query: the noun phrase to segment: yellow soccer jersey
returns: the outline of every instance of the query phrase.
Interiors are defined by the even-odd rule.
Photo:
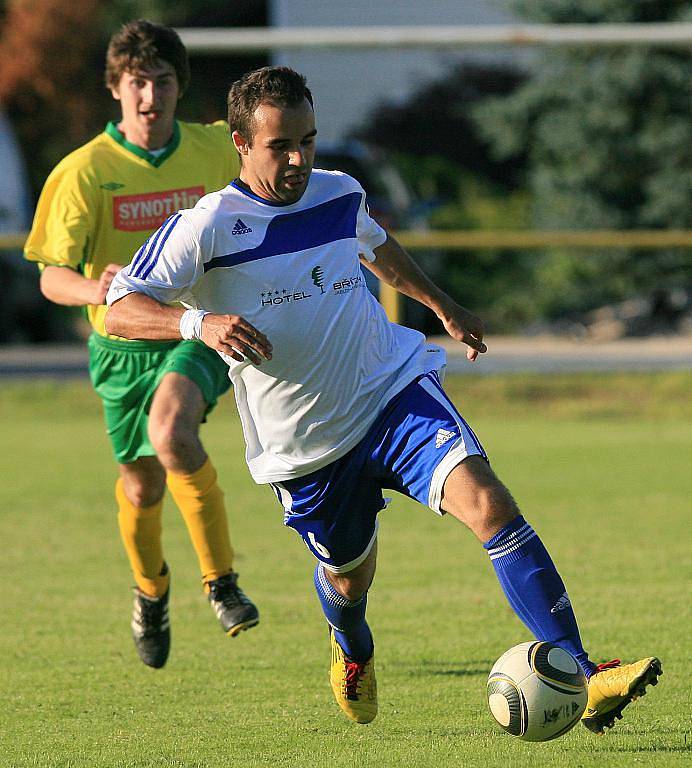
[[[24,249],[25,258],[45,266],[62,266],[76,269],[89,278],[97,280],[107,263],[127,264],[148,236],[178,209],[192,207],[205,194],[224,187],[239,174],[238,157],[225,124],[221,122],[205,125],[176,121],[173,139],[163,154],[157,157],[128,142],[113,123],[109,123],[104,132],[63,159],[49,175],[38,201],[32,228]],[[86,313],[95,331],[105,337],[104,321],[106,306],[88,305]]]

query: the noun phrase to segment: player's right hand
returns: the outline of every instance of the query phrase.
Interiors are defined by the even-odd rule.
[[[110,286],[116,274],[122,269],[122,265],[111,263],[106,266],[98,279],[94,281],[93,296],[93,300],[88,303],[95,305],[100,305],[105,304],[106,296]]]
[[[208,346],[227,355],[240,362],[248,359],[256,365],[260,364],[263,359],[268,360],[272,359],[272,346],[266,336],[241,316],[233,315],[222,315],[209,313],[203,317],[201,339]]]

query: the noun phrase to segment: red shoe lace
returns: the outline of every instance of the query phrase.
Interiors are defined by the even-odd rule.
[[[617,667],[620,665],[621,661],[620,659],[615,659],[604,663],[598,664],[596,668],[595,673],[604,671],[605,670]]]
[[[346,698],[353,700],[357,700],[358,696],[358,692],[357,687],[361,676],[367,664],[350,661],[345,661],[346,671]]]

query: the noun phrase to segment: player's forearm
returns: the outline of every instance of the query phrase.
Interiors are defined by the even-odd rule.
[[[399,244],[390,236],[384,245],[374,249],[377,260],[371,264],[365,263],[375,275],[402,293],[418,301],[432,310],[440,320],[448,334],[454,339],[468,345],[467,358],[473,362],[479,354],[488,351],[482,340],[484,332],[482,321],[459,305],[450,297],[435,285],[418,267]]]
[[[389,235],[387,241],[381,246],[374,249],[376,259],[373,263],[363,262],[368,269],[380,280],[393,287],[399,292],[419,302],[433,311],[440,319],[444,319],[448,308],[454,304],[452,299],[430,280],[393,237]]]
[[[180,331],[180,319],[184,311],[183,308],[164,305],[141,293],[129,293],[111,305],[108,310],[105,319],[105,328],[108,333],[130,339],[153,340],[178,340],[182,338]]]
[[[41,274],[40,281],[40,289],[45,298],[57,304],[68,306],[80,306],[93,303],[97,281],[86,278],[73,269],[68,267],[46,266]]]

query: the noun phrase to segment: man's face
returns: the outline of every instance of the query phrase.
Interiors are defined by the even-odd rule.
[[[172,134],[176,108],[180,93],[179,84],[174,68],[167,62],[159,61],[155,67],[137,72],[124,71],[117,86],[111,90],[113,97],[121,102],[122,115],[121,130],[128,140],[146,149],[153,149],[166,144]]]
[[[241,178],[258,196],[273,202],[288,204],[298,201],[302,196],[307,186],[314,162],[316,129],[313,110],[306,98],[298,107],[279,107],[269,104],[261,104],[254,113],[254,123],[255,131],[251,143],[237,132],[233,132],[233,140],[242,158]]]

